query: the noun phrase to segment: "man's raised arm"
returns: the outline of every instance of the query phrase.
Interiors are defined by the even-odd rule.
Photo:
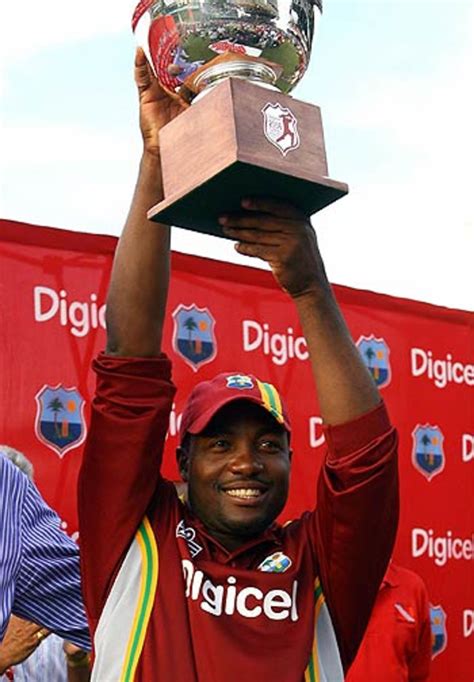
[[[224,216],[221,222],[224,233],[238,240],[236,250],[241,254],[260,258],[268,262],[278,283],[291,297],[296,306],[308,348],[318,395],[322,419],[327,424],[339,424],[353,419],[377,406],[381,400],[379,393],[353,342],[330,286],[319,250],[315,233],[308,219],[292,206],[275,200],[265,199],[256,199],[244,204],[245,214]]]
[[[164,92],[155,78],[143,52],[138,49],[135,61],[135,81],[138,89],[140,108],[140,125],[143,141],[143,150],[138,179],[128,217],[116,251],[107,301],[107,354],[128,357],[151,357],[159,355],[169,280],[170,227],[150,223],[146,216],[147,210],[163,198],[160,162],[159,130],[183,110],[182,105]]]
[[[156,494],[160,473],[161,459],[175,390],[171,380],[171,363],[160,351],[169,280],[170,231],[168,227],[151,223],[146,219],[147,210],[163,198],[158,131],[183,109],[162,90],[149,67],[143,52],[138,50],[135,62],[135,79],[139,94],[140,120],[143,148],[139,174],[130,210],[115,256],[107,303],[107,345],[105,354],[100,354],[93,364],[97,377],[97,386],[79,481],[78,503],[81,540],[81,560],[85,602],[93,630],[106,599],[110,585]]]
[[[323,421],[328,452],[319,480],[316,513],[311,516],[311,526],[320,568],[320,578],[336,631],[343,663],[346,670],[355,655],[392,550],[398,520],[398,487],[396,449],[397,439],[378,391],[353,342],[328,281],[314,232],[308,219],[293,207],[276,200],[251,199],[243,203],[241,214],[222,216],[221,223],[225,234],[237,240],[236,250],[242,254],[260,258],[268,262],[278,283],[291,297],[297,309],[308,348]]]

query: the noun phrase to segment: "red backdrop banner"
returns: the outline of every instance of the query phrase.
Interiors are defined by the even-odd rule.
[[[359,350],[378,384],[400,434],[401,518],[395,560],[422,575],[427,585],[433,610],[433,682],[472,682],[474,674],[473,501],[474,439],[474,314],[337,286],[335,291]],[[0,312],[0,441],[20,449],[34,462],[36,482],[49,503],[59,512],[66,531],[77,538],[75,490],[94,382],[90,370],[91,358],[105,346],[104,303],[116,239],[0,220],[0,282],[2,301]],[[316,479],[324,449],[319,412],[304,339],[293,307],[268,272],[173,253],[171,285],[163,346],[172,359],[178,392],[171,417],[165,461],[165,474],[177,479],[174,456],[180,417],[186,397],[194,384],[221,371],[252,372],[278,386],[287,399],[294,429],[292,487],[284,518],[292,518],[315,504]]]

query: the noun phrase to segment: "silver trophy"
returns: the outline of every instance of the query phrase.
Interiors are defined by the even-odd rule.
[[[247,80],[288,94],[304,75],[308,65],[315,27],[322,13],[322,0],[146,0],[139,4],[135,11],[132,24],[139,43],[144,49],[162,86],[169,92],[191,100],[199,93],[212,87],[229,77]]]
[[[162,87],[174,97],[179,97],[193,105],[160,130],[160,142],[164,199],[149,211],[148,217],[155,221],[221,236],[217,217],[223,213],[239,209],[244,196],[273,196],[293,203],[309,215],[347,194],[347,185],[328,178],[325,148],[319,107],[295,100],[288,95],[303,76],[308,66],[315,28],[322,14],[322,0],[143,0],[135,10],[132,23],[138,42],[143,48]]]

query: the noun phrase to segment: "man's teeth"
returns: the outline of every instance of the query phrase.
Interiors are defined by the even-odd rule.
[[[250,498],[254,498],[258,497],[262,494],[261,490],[252,488],[248,489],[241,488],[243,489],[233,489],[225,491],[228,495],[244,499]]]

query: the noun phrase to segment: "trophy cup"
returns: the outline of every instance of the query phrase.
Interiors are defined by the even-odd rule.
[[[160,131],[160,142],[164,199],[148,211],[148,218],[154,221],[223,237],[217,221],[220,214],[240,209],[243,196],[271,196],[290,202],[310,215],[348,193],[347,184],[329,179],[320,111],[319,107],[295,100],[288,95],[304,74],[308,64],[315,26],[322,12],[321,0],[141,0],[134,13],[132,27],[162,87],[172,95],[180,97],[192,105]]]

